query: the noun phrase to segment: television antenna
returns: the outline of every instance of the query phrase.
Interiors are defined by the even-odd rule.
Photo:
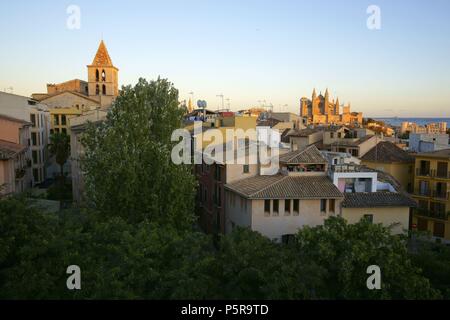
[[[224,107],[224,95],[222,94],[217,95],[215,96],[221,98],[222,108],[223,111]]]

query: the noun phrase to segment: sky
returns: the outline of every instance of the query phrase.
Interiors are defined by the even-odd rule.
[[[87,65],[91,63],[101,39],[105,42],[114,65],[119,67],[119,85],[135,84],[139,77],[155,79],[159,76],[169,79],[180,92],[180,100],[189,99],[191,91],[195,102],[199,99],[206,100],[209,108],[214,110],[222,106],[220,94],[229,99],[229,107],[234,111],[263,104],[273,104],[274,111],[289,111],[298,113],[300,97],[311,97],[313,88],[322,93],[328,88],[332,99],[338,96],[341,103],[351,103],[352,111],[360,111],[370,117],[450,117],[450,0],[398,0],[275,0],[271,1],[257,0],[154,0],[38,1],[0,1],[0,90],[26,95],[37,92],[45,92],[47,83],[57,83],[76,78],[87,80]],[[369,29],[366,22],[371,15],[366,9],[372,4],[380,8],[380,29]],[[66,10],[71,4],[80,7],[80,29],[67,28],[67,20],[72,16]]]

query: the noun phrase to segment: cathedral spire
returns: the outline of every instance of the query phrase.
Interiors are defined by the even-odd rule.
[[[315,99],[317,95],[316,93],[316,89],[315,88],[313,89],[312,98]]]
[[[113,64],[108,52],[105,44],[103,40],[101,40],[96,54],[93,60],[92,65],[95,66],[113,66]]]

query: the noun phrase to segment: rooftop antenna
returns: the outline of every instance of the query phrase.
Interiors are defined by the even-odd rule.
[[[221,99],[222,105],[222,109],[224,109],[224,95],[222,94],[218,94],[220,95],[216,95],[216,97],[220,97]]]

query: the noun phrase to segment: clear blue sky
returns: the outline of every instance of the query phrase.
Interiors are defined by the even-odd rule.
[[[120,84],[134,84],[140,76],[151,79],[160,75],[171,80],[180,91],[180,99],[189,98],[189,92],[194,91],[196,100],[200,98],[207,100],[209,108],[216,109],[220,102],[216,95],[221,93],[230,98],[233,110],[258,104],[258,99],[274,105],[276,110],[298,111],[298,101],[303,96],[310,97],[313,87],[323,91],[328,87],[332,96],[338,95],[341,103],[351,101],[352,109],[364,112],[368,116],[450,116],[450,0],[415,1],[397,0],[326,0],[293,1],[234,0],[82,1],[22,1],[0,1],[0,90],[12,86],[15,93],[27,95],[45,91],[45,84],[60,82],[74,78],[87,79],[86,65],[91,63],[102,35],[114,63],[120,70]],[[370,30],[366,28],[367,8],[371,3],[381,7],[381,30]],[[77,4],[81,10],[81,30],[69,30],[66,26],[67,6]]]

